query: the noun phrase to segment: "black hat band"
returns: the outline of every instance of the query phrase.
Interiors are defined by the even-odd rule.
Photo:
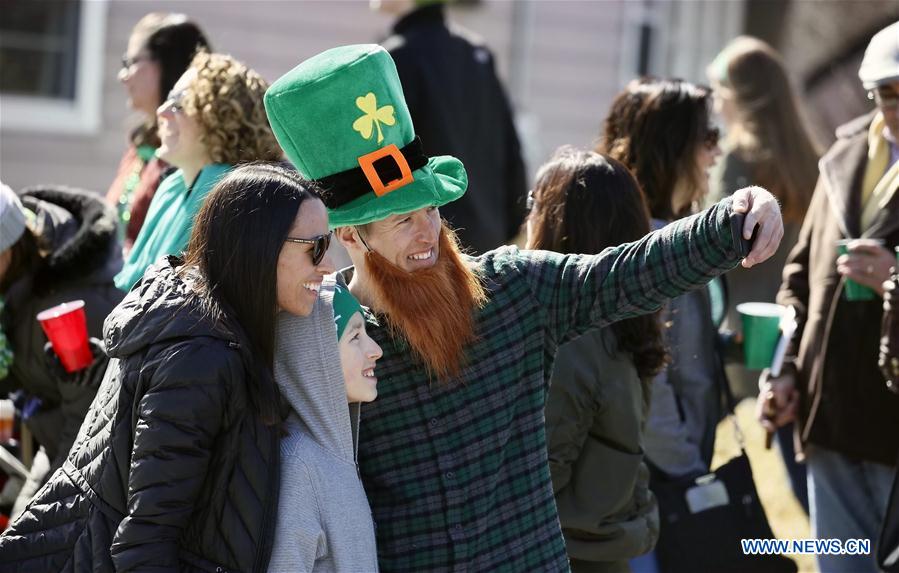
[[[369,193],[378,190],[373,186],[373,182],[361,165],[350,169],[315,180],[319,188],[319,195],[328,209],[335,209]],[[371,161],[371,165],[381,182],[385,182],[389,192],[390,182],[396,182],[404,177],[403,168],[392,154],[388,153],[378,159]],[[407,170],[414,171],[428,165],[428,157],[424,154],[420,139],[417,135],[410,143],[398,150],[402,157],[408,165]]]

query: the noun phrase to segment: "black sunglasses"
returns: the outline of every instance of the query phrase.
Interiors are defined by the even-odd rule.
[[[289,242],[303,244],[309,244],[313,245],[312,256],[313,265],[318,265],[322,260],[329,247],[332,235],[332,231],[330,231],[326,234],[317,236],[311,239],[306,239],[290,237],[286,237],[284,241]]]

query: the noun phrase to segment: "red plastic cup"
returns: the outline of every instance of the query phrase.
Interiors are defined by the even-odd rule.
[[[67,372],[72,373],[85,368],[92,363],[93,357],[89,346],[85,312],[83,299],[64,303],[41,312],[37,315],[37,319],[40,323],[56,354]]]

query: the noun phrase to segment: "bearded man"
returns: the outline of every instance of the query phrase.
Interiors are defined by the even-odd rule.
[[[621,319],[657,310],[666,301],[739,264],[740,230],[733,231],[732,216],[745,212],[744,237],[759,223],[758,235],[743,265],[759,263],[774,253],[783,233],[778,204],[768,192],[757,188],[742,190],[708,210],[631,243],[589,256],[500,248],[473,259],[460,253],[452,231],[441,221],[438,208],[464,194],[467,181],[462,163],[449,156],[427,158],[422,154],[390,55],[377,45],[336,47],[305,62],[272,84],[264,99],[271,124],[287,156],[304,176],[318,182],[336,235],[355,265],[342,273],[354,295],[375,313],[368,331],[385,352],[377,365],[379,398],[362,410],[358,463],[375,522],[381,571],[540,571],[569,569],[553,496],[545,444],[543,409],[557,346],[583,333]]]

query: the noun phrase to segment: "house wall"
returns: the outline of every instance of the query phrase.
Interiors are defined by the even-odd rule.
[[[246,63],[271,82],[304,59],[335,45],[376,41],[388,33],[391,21],[387,16],[370,12],[366,0],[288,2],[280,0],[230,1],[156,2],[109,0],[107,10],[102,71],[101,121],[97,132],[86,134],[39,133],[5,128],[0,115],[0,178],[15,188],[40,183],[63,183],[104,192],[112,179],[125,144],[127,130],[140,119],[126,111],[126,97],[115,76],[133,24],[145,13],[161,8],[186,13],[202,25],[216,50],[227,52]],[[453,19],[484,37],[495,52],[501,76],[507,82],[509,95],[515,107],[531,173],[554,148],[563,144],[590,145],[597,134],[602,117],[621,81],[624,3],[616,1],[596,2],[570,1],[511,2],[499,0],[452,8]]]

